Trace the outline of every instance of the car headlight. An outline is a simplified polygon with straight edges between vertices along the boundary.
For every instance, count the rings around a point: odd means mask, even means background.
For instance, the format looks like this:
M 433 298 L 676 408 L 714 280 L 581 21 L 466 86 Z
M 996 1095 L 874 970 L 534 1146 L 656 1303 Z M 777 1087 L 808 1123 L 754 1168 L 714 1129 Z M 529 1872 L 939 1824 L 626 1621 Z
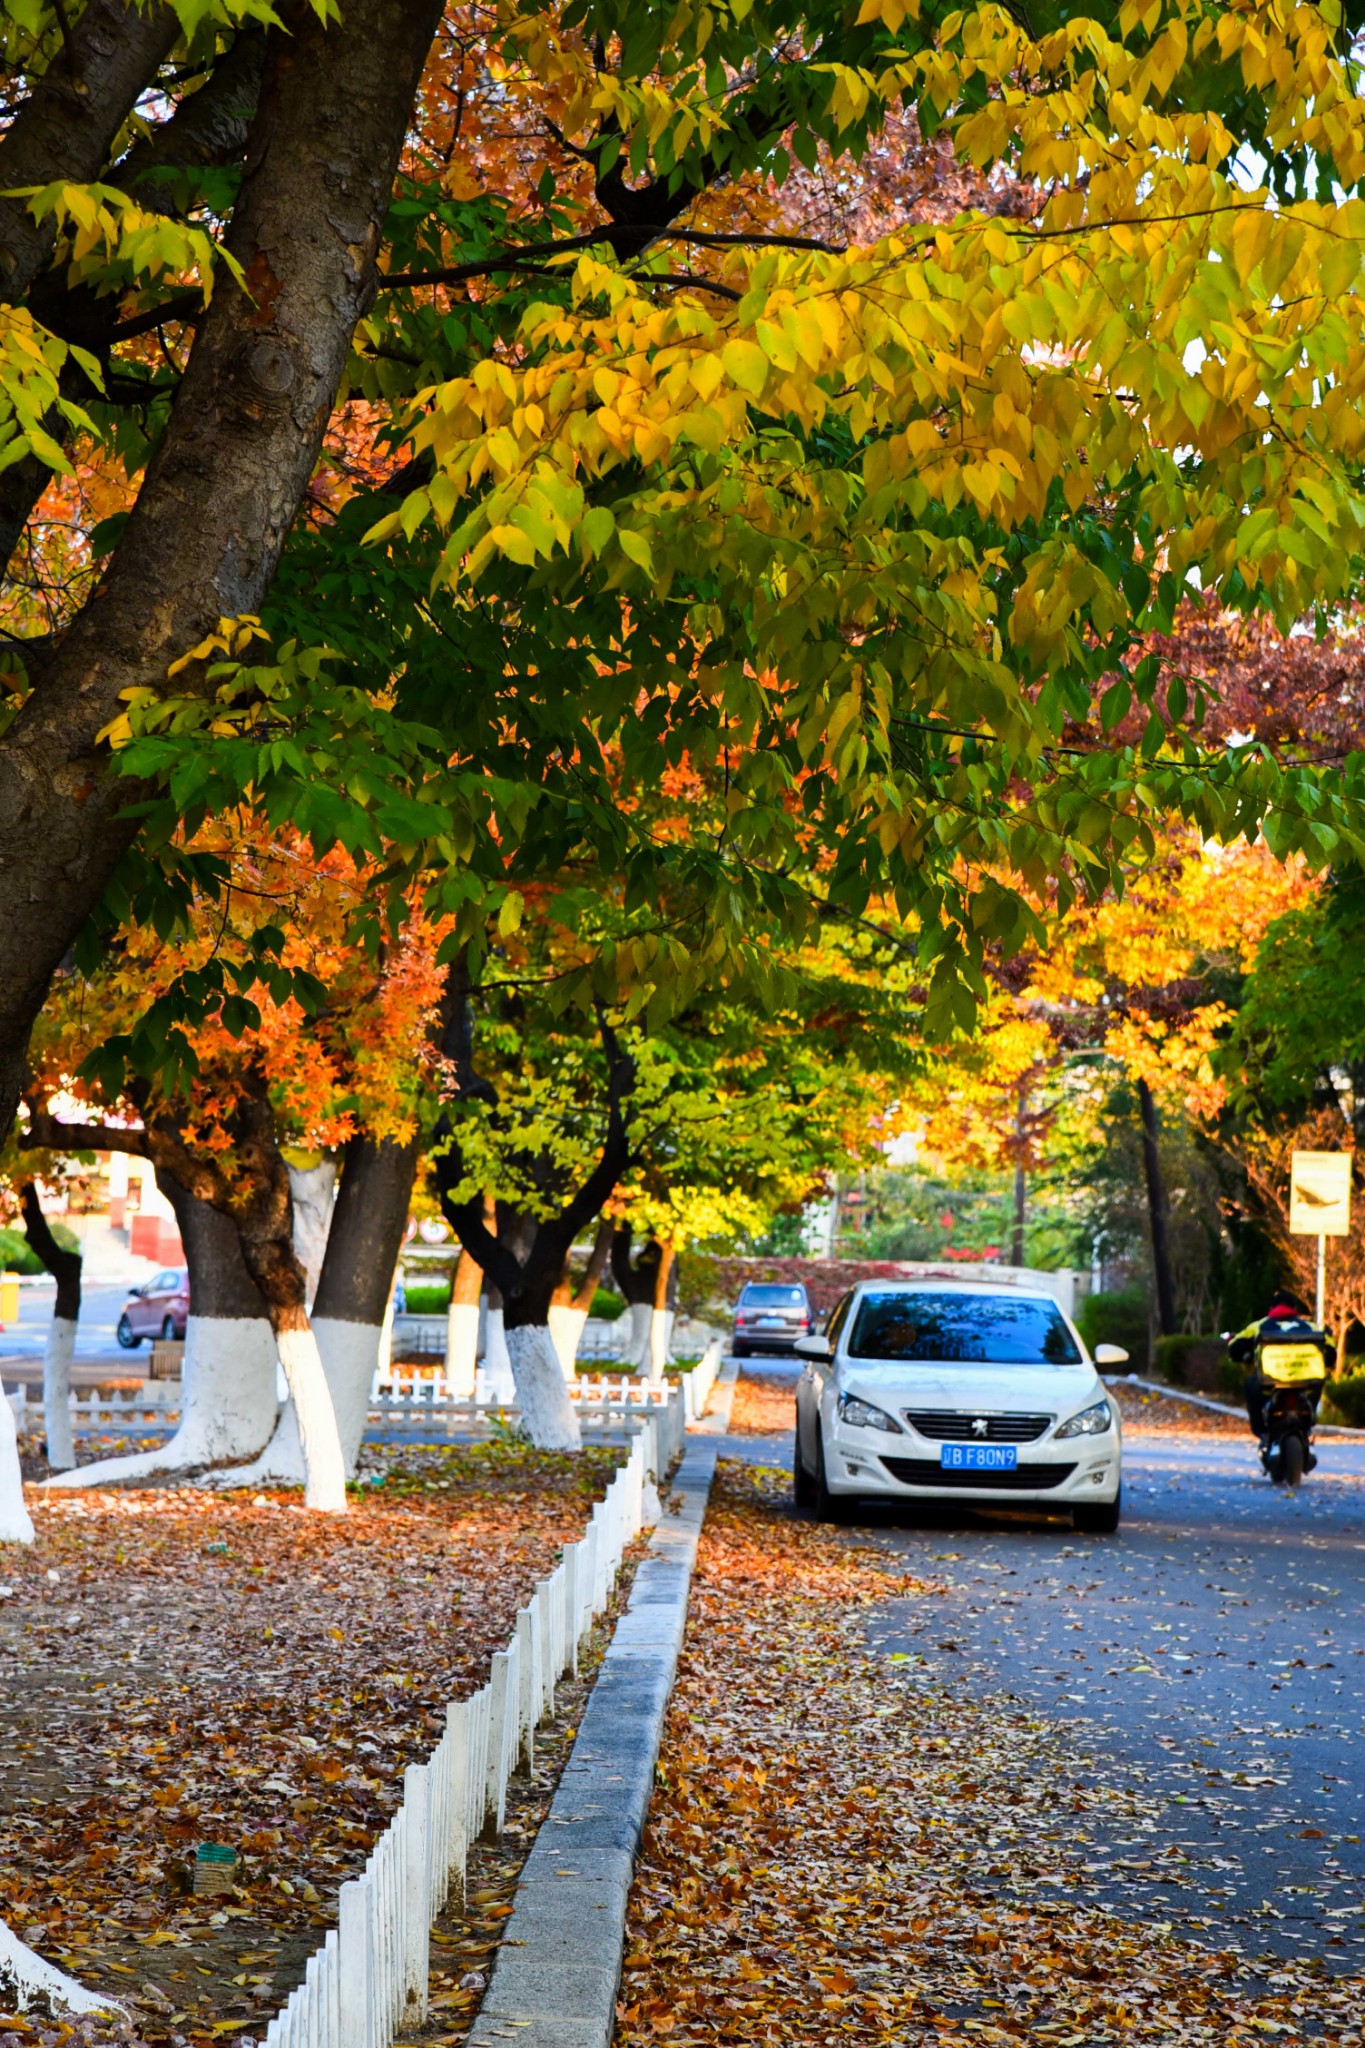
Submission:
M 1071 1418 L 1056 1431 L 1056 1439 L 1059 1440 L 1106 1433 L 1112 1426 L 1113 1414 L 1108 1400 L 1102 1400 Z
M 874 1429 L 889 1433 L 903 1434 L 900 1424 L 883 1410 L 855 1396 L 843 1393 L 838 1400 L 838 1419 L 849 1426 Z

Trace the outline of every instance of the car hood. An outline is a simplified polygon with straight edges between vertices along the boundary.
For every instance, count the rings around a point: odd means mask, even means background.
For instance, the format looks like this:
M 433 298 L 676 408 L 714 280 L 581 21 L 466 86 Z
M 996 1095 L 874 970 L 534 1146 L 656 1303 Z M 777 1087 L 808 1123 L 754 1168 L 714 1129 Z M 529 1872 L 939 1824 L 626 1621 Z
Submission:
M 837 1375 L 840 1391 L 856 1394 L 893 1413 L 910 1407 L 963 1411 L 1049 1413 L 1061 1419 L 1103 1396 L 1104 1388 L 1092 1364 L 1063 1365 L 915 1364 L 849 1360 L 839 1364 Z

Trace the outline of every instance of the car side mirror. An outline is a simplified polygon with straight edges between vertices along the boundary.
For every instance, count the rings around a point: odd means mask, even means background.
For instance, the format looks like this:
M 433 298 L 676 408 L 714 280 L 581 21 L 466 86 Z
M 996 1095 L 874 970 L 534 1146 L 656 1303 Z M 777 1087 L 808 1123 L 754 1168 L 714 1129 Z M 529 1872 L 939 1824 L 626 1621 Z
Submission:
M 826 1359 L 831 1355 L 828 1338 L 822 1334 L 813 1334 L 796 1338 L 793 1348 L 795 1353 L 801 1356 L 814 1359 Z
M 1093 1359 L 1096 1366 L 1103 1366 L 1125 1364 L 1129 1362 L 1130 1354 L 1124 1347 L 1102 1342 L 1094 1347 Z

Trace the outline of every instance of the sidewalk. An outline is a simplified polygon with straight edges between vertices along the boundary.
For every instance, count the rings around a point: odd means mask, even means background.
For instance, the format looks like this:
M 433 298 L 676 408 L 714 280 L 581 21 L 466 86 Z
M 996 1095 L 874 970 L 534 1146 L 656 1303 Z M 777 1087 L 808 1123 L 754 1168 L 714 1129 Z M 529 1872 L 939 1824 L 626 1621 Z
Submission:
M 1090 1771 L 1069 1730 L 1005 1696 L 968 1697 L 954 1643 L 935 1629 L 936 1585 L 903 1575 L 877 1540 L 793 1520 L 784 1477 L 722 1461 L 702 1540 L 689 1623 L 641 1860 L 632 1891 L 615 2048 L 822 2047 L 832 2044 L 1036 2043 L 1076 2048 L 1121 2041 L 1135 2048 L 1227 2048 L 1272 2038 L 1360 2043 L 1361 1981 L 1324 1978 L 1311 1954 L 1261 1970 L 1238 1951 L 1196 1946 L 1138 1910 L 1118 1911 L 1097 1901 L 1089 1871 L 1106 1828 L 1139 1834 L 1149 1807 L 1141 1784 L 1115 1784 Z M 926 1609 L 924 1654 L 890 1656 L 871 1645 L 882 1606 L 896 1599 Z

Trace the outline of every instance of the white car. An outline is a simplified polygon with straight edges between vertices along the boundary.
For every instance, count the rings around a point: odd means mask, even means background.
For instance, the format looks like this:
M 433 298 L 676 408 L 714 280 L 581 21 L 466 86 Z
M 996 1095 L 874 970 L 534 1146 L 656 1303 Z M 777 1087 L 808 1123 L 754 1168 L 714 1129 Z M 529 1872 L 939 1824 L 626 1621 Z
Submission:
M 807 1361 L 796 1391 L 795 1487 L 797 1503 L 832 1521 L 852 1499 L 929 1499 L 1028 1504 L 1070 1510 L 1077 1530 L 1111 1534 L 1120 1524 L 1122 1440 L 1119 1415 L 1095 1368 L 1127 1362 L 1125 1350 L 1097 1345 L 1093 1364 L 1073 1325 L 1047 1292 L 984 1282 L 907 1282 L 862 1282 L 836 1306 L 824 1335 L 799 1338 L 794 1350 Z

